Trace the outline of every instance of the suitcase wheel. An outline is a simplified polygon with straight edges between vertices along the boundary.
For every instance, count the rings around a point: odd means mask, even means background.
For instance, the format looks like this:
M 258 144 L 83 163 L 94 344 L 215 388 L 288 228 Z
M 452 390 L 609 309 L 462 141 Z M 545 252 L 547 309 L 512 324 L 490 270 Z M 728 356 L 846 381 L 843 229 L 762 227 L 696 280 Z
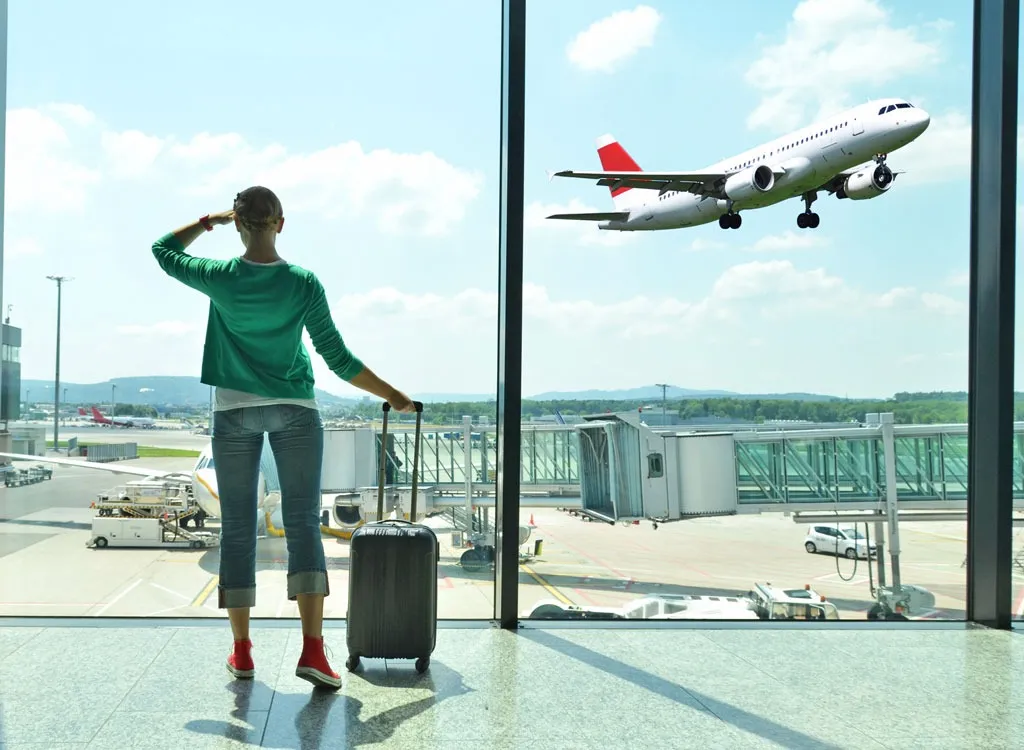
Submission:
M 357 655 L 350 655 L 346 661 L 346 665 L 347 669 L 351 672 L 355 672 L 360 665 L 360 657 Z
M 430 661 L 429 657 L 421 657 L 416 660 L 415 664 L 415 668 L 417 672 L 421 674 L 426 671 L 429 666 Z

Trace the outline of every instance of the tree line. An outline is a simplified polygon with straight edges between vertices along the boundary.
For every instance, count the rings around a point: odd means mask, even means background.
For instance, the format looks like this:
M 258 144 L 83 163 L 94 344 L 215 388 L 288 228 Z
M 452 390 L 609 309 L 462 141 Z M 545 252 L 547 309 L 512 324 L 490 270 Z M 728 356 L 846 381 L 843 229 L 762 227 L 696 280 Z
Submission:
M 784 399 L 723 397 L 666 400 L 666 412 L 679 414 L 682 419 L 706 418 L 710 417 L 756 423 L 781 420 L 819 422 L 864 422 L 868 413 L 892 412 L 897 423 L 912 424 L 966 423 L 967 418 L 967 394 L 963 392 L 929 392 L 923 393 L 901 392 L 888 399 L 838 399 L 811 401 Z M 556 411 L 567 417 L 644 409 L 659 414 L 662 406 L 660 401 L 563 400 L 541 401 L 523 400 L 522 415 L 524 419 L 553 415 Z M 424 422 L 436 424 L 461 423 L 463 415 L 486 416 L 494 423 L 496 415 L 496 401 L 429 403 L 424 405 Z M 350 411 L 352 415 L 373 419 L 380 416 L 380 403 L 359 404 Z M 1015 420 L 1024 420 L 1024 394 L 1017 394 L 1015 408 Z

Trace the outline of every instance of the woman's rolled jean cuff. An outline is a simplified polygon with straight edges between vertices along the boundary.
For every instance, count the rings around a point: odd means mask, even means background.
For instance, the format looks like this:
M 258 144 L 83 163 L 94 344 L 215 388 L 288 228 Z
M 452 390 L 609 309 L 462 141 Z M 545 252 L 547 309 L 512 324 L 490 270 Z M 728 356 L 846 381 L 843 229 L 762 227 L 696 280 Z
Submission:
M 256 590 L 255 586 L 232 588 L 225 589 L 222 585 L 218 585 L 218 609 L 254 607 L 256 598 Z
M 322 594 L 326 597 L 330 595 L 329 581 L 326 571 L 309 570 L 289 574 L 287 580 L 288 600 L 295 601 L 298 594 Z

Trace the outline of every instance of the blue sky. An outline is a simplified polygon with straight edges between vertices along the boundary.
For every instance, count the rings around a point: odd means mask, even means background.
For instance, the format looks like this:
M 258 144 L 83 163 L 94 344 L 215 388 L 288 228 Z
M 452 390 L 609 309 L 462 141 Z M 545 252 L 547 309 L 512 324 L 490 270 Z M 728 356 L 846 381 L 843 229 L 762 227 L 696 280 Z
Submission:
M 716 4 L 564 0 L 531 4 L 528 18 L 525 392 L 626 387 L 656 382 L 751 392 L 804 390 L 854 396 L 966 387 L 971 3 L 873 0 L 731 3 L 727 21 Z M 65 291 L 62 380 L 89 383 L 126 375 L 199 374 L 206 299 L 161 275 L 148 249 L 154 238 L 204 213 L 229 208 L 235 192 L 253 183 L 266 184 L 281 195 L 287 216 L 280 253 L 321 275 L 345 340 L 370 366 L 408 392 L 493 392 L 495 383 L 500 36 L 500 3 L 468 0 L 371 5 L 306 1 L 299 12 L 275 2 L 177 3 L 173 12 L 126 2 L 105 1 L 103 14 L 69 0 L 58 5 L 15 1 L 10 10 L 4 303 L 24 330 L 23 377 L 52 378 L 56 292 L 46 274 L 74 276 Z M 930 112 L 933 124 L 916 143 L 889 156 L 892 168 L 905 171 L 888 194 L 869 202 L 818 200 L 819 230 L 797 230 L 798 201 L 750 213 L 739 231 L 724 232 L 715 224 L 690 230 L 624 235 L 539 219 L 554 207 L 611 208 L 607 191 L 582 181 L 548 180 L 546 170 L 599 168 L 594 138 L 611 131 L 644 168 L 682 170 L 702 167 L 843 107 L 881 96 L 904 96 Z M 192 245 L 194 253 L 226 258 L 242 250 L 234 231 L 221 229 Z M 319 386 L 340 394 L 353 393 L 315 358 Z

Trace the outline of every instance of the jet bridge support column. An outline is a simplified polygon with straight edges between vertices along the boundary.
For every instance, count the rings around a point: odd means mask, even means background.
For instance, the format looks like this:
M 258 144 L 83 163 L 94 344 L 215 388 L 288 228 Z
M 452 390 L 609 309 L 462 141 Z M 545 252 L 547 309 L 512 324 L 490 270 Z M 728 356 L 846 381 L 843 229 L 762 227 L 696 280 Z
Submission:
M 900 545 L 899 540 L 896 467 L 894 427 L 894 414 L 890 413 L 880 414 L 884 456 L 886 495 L 886 506 L 893 585 L 893 589 L 898 593 L 900 589 L 901 581 L 899 563 Z M 882 551 L 879 555 L 880 564 L 882 559 Z
M 885 527 L 880 519 L 874 522 L 877 553 L 877 568 L 878 586 L 883 588 L 886 584 L 886 568 L 884 560 L 885 548 L 886 548 L 885 539 Z
M 463 465 L 465 483 L 466 503 L 466 508 L 467 516 L 472 520 L 473 512 L 472 492 L 473 476 L 472 445 L 471 435 L 472 427 L 472 417 L 463 415 L 464 460 Z

